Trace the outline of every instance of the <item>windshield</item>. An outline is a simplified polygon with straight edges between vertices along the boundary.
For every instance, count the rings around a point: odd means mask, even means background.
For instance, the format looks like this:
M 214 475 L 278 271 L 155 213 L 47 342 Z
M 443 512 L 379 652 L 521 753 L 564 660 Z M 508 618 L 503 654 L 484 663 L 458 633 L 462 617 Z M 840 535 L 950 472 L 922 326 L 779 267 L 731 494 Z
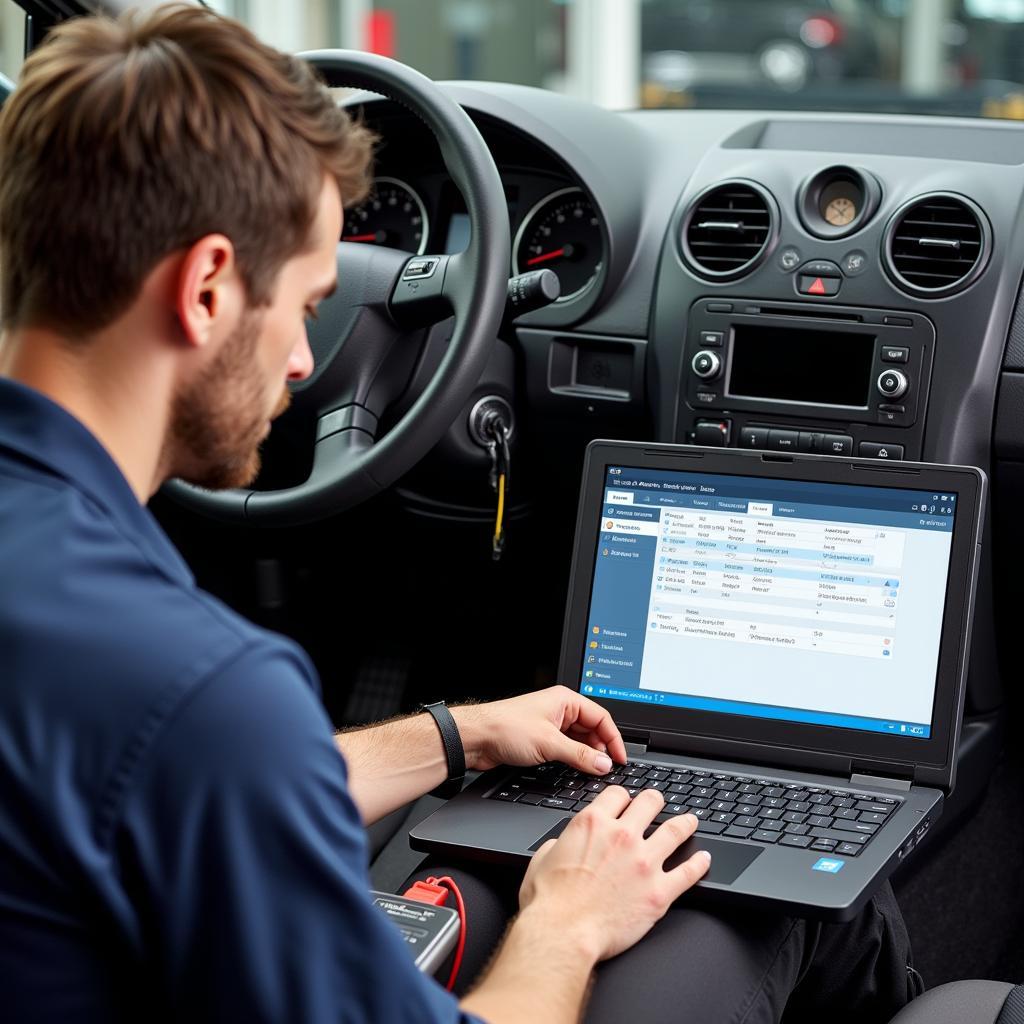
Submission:
M 249 24 L 260 36 L 282 48 L 294 50 L 339 46 L 369 50 L 396 58 L 437 79 L 479 79 L 516 83 L 569 93 L 614 109 L 673 107 L 877 111 L 1024 118 L 1024 0 L 427 0 L 304 0 L 285 4 L 240 0 L 213 0 L 210 5 Z

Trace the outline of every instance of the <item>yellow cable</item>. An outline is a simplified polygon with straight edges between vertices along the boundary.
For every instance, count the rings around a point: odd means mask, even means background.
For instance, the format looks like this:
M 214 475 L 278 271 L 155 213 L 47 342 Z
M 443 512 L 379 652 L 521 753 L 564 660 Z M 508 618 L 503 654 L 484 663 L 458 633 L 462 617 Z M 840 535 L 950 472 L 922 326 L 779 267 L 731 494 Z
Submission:
M 501 473 L 498 479 L 498 503 L 493 543 L 496 548 L 501 540 L 503 529 L 503 522 L 505 495 L 505 474 Z

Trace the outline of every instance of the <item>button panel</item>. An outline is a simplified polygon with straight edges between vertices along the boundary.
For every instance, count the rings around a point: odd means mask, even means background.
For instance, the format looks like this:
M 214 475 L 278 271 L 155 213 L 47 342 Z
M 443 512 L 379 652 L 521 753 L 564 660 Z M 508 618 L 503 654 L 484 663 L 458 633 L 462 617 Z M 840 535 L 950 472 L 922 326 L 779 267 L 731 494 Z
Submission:
M 849 435 L 832 434 L 822 431 L 808 431 L 791 428 L 777 428 L 754 426 L 745 426 L 740 429 L 739 440 L 739 447 L 751 449 L 763 449 L 818 454 L 851 455 L 853 451 L 853 438 Z
M 902 312 L 838 305 L 838 297 L 793 295 L 792 299 L 700 299 L 691 306 L 683 331 L 684 343 L 678 395 L 677 440 L 694 444 L 700 425 L 701 443 L 715 444 L 723 432 L 710 424 L 730 421 L 729 445 L 755 450 L 847 456 L 858 455 L 861 440 L 897 451 L 902 445 L 904 459 L 919 459 L 934 348 L 934 329 L 924 316 L 902 313 L 910 323 L 886 322 Z M 758 330 L 773 330 L 784 349 L 788 331 L 809 330 L 808 312 L 820 317 L 824 306 L 838 314 L 826 325 L 814 324 L 814 329 L 835 335 L 837 347 L 849 339 L 849 350 L 860 349 L 867 393 L 862 403 L 814 402 L 817 389 L 809 382 L 792 401 L 778 398 L 782 385 L 758 398 L 748 357 Z M 807 288 L 820 278 L 824 291 L 854 287 L 855 274 L 847 274 L 843 263 L 852 250 L 846 250 L 842 261 L 821 260 L 808 253 L 789 271 L 796 292 L 802 277 Z M 820 365 L 807 366 L 804 352 L 797 361 L 798 344 L 778 354 L 779 368 L 772 371 L 782 381 L 789 369 L 803 373 L 808 382 L 836 371 L 823 344 Z M 836 393 L 823 385 L 822 396 Z M 782 280 L 781 266 L 774 271 Z M 871 338 L 869 357 L 866 336 Z M 745 378 L 736 375 L 744 367 Z

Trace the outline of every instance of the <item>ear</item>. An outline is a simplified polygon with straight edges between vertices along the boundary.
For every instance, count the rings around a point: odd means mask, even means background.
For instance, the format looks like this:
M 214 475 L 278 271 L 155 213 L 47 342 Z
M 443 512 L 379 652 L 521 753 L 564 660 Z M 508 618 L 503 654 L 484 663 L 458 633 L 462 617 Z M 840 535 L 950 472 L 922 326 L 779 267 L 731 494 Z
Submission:
M 238 277 L 233 245 L 225 235 L 211 234 L 202 238 L 187 250 L 181 262 L 175 285 L 175 309 L 187 343 L 195 347 L 203 347 L 216 337 L 219 327 L 236 316 L 242 285 Z

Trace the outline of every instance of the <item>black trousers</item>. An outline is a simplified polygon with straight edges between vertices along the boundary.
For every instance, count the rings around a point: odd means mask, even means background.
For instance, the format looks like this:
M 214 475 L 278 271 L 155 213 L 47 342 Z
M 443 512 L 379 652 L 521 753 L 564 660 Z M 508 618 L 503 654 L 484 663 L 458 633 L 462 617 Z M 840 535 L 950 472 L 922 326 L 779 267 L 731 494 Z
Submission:
M 912 967 L 909 936 L 888 882 L 855 920 L 840 924 L 826 924 L 772 914 L 701 909 L 688 905 L 685 895 L 638 945 L 598 967 L 584 1020 L 596 1024 L 679 1022 L 683 1024 L 811 1024 L 885 1024 L 924 987 Z M 466 949 L 455 991 L 463 995 L 488 963 L 516 910 L 521 872 L 483 865 L 437 866 L 423 866 L 406 883 L 432 875 L 451 875 L 461 890 L 467 909 Z

